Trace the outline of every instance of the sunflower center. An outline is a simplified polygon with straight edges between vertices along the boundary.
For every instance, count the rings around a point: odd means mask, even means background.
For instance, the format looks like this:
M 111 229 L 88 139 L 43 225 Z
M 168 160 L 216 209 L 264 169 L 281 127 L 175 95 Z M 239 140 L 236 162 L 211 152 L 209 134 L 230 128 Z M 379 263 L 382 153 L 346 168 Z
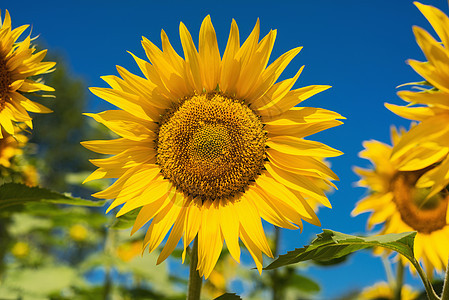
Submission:
M 7 68 L 5 60 L 4 60 L 0 58 L 0 112 L 4 107 L 6 103 L 7 97 L 9 90 L 9 86 L 11 83 L 11 77 L 10 73 Z
M 446 225 L 446 213 L 449 200 L 449 196 L 445 190 L 428 199 L 426 199 L 431 189 L 419 188 L 415 188 L 414 185 L 422 175 L 430 169 L 430 168 L 416 171 L 397 172 L 390 185 L 394 195 L 394 201 L 403 221 L 412 228 L 417 231 L 425 234 L 429 234 L 434 231 L 441 229 Z
M 194 197 L 200 197 L 203 201 L 231 197 L 236 193 L 242 191 L 262 170 L 265 157 L 265 149 L 266 135 L 261 122 L 257 115 L 243 102 L 219 93 L 209 93 L 194 96 L 183 99 L 178 106 L 168 111 L 162 118 L 159 129 L 157 141 L 157 162 L 160 166 L 162 174 L 183 192 Z

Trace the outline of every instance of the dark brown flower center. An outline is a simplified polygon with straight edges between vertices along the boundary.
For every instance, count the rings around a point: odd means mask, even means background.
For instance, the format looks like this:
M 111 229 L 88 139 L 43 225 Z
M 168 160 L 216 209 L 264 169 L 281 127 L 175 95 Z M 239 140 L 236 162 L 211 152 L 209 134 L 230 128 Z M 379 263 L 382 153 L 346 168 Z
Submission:
M 10 73 L 7 68 L 6 63 L 6 61 L 0 58 L 0 111 L 2 111 L 5 106 L 7 100 L 9 89 L 10 84 L 12 83 L 11 81 L 11 77 Z
M 420 233 L 429 234 L 434 231 L 441 229 L 446 225 L 446 215 L 449 196 L 445 189 L 433 197 L 426 199 L 430 191 L 429 189 L 415 188 L 415 184 L 421 176 L 432 168 L 427 168 L 422 170 L 405 172 L 399 171 L 393 178 L 391 184 L 391 189 L 394 195 L 394 201 L 403 221 L 412 228 Z
M 183 192 L 194 197 L 201 197 L 202 201 L 229 197 L 243 190 L 262 170 L 265 157 L 265 149 L 266 135 L 261 122 L 257 115 L 243 102 L 223 95 L 219 93 L 210 93 L 206 94 L 196 95 L 182 100 L 178 106 L 168 111 L 163 117 L 159 129 L 157 143 L 157 162 L 160 166 L 162 174 Z

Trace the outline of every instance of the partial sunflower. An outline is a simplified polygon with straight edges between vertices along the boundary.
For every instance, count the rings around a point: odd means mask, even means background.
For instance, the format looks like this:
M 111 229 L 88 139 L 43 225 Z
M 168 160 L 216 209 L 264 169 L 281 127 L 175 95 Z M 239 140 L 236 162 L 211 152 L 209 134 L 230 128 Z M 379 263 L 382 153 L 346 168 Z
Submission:
M 400 171 L 411 171 L 420 170 L 437 164 L 438 166 L 430 168 L 426 173 L 421 176 L 417 182 L 417 187 L 424 188 L 430 187 L 432 190 L 428 197 L 435 195 L 449 184 L 449 129 L 447 125 L 449 121 L 449 74 L 447 66 L 449 65 L 449 18 L 437 8 L 415 2 L 415 4 L 431 24 L 441 41 L 437 41 L 427 32 L 423 29 L 418 27 L 413 28 L 416 40 L 428 60 L 424 62 L 409 59 L 408 64 L 426 80 L 418 83 L 410 83 L 406 85 L 418 84 L 418 91 L 398 91 L 398 96 L 409 103 L 403 107 L 390 104 L 386 104 L 387 108 L 402 117 L 420 122 L 417 126 L 410 130 L 393 149 L 392 158 L 396 163 Z M 410 107 L 415 104 L 419 106 Z
M 303 139 L 308 135 L 342 124 L 340 115 L 324 109 L 294 106 L 300 102 L 330 87 L 317 85 L 291 90 L 303 68 L 293 78 L 275 83 L 285 68 L 302 48 L 296 48 L 284 54 L 267 67 L 277 31 L 272 29 L 259 43 L 259 20 L 247 40 L 241 46 L 237 24 L 233 20 L 224 56 L 220 57 L 216 35 L 209 16 L 201 23 L 198 52 L 184 23 L 180 23 L 180 36 L 185 58 L 180 57 L 172 47 L 166 34 L 162 31 L 162 51 L 147 39 L 143 38 L 142 44 L 151 64 L 133 55 L 145 78 L 134 75 L 121 67 L 116 67 L 122 78 L 107 76 L 102 78 L 113 88 L 90 88 L 94 94 L 122 109 L 87 115 L 108 127 L 122 137 L 115 140 L 89 141 L 81 143 L 87 148 L 98 153 L 115 155 L 109 158 L 90 160 L 99 168 L 85 180 L 103 178 L 119 178 L 116 182 L 105 190 L 93 195 L 99 198 L 116 198 L 107 211 L 124 204 L 117 217 L 137 208 L 141 208 L 133 228 L 132 234 L 153 218 L 144 240 L 144 245 L 151 252 L 159 245 L 172 227 L 171 232 L 157 262 L 162 262 L 174 250 L 182 236 L 184 241 L 184 249 L 198 236 L 198 268 L 201 276 L 208 277 L 216 264 L 225 241 L 232 257 L 239 263 L 240 257 L 239 237 L 254 259 L 260 273 L 262 268 L 262 253 L 272 256 L 262 225 L 261 218 L 277 226 L 292 229 L 302 228 L 302 220 L 319 225 L 319 220 L 309 204 L 310 198 L 331 208 L 328 198 L 316 184 L 317 180 L 332 185 L 331 180 L 338 180 L 336 176 L 320 159 L 340 155 L 339 151 L 320 143 Z
M 54 89 L 31 77 L 51 72 L 56 63 L 52 62 L 42 62 L 48 50 L 44 50 L 34 53 L 36 49 L 30 44 L 31 40 L 29 34 L 22 42 L 16 42 L 21 34 L 27 29 L 29 25 L 24 25 L 12 30 L 11 23 L 11 19 L 7 9 L 2 23 L 0 14 L 0 128 L 13 136 L 14 132 L 13 122 L 23 122 L 32 129 L 32 119 L 27 112 L 42 113 L 50 113 L 51 110 L 36 102 L 31 101 L 26 97 L 26 93 L 34 93 L 42 91 L 54 91 Z M 1 129 L 0 131 L 0 139 L 3 137 Z
M 388 160 L 392 152 L 392 146 L 373 140 L 364 142 L 365 149 L 360 153 L 360 157 L 370 160 L 373 165 L 372 169 L 355 168 L 355 172 L 361 177 L 358 185 L 369 189 L 369 195 L 357 203 L 356 207 L 352 212 L 353 216 L 365 212 L 372 211 L 367 224 L 369 230 L 376 224 L 384 223 L 382 234 L 417 231 L 414 244 L 415 257 L 423 263 L 427 272 L 431 277 L 434 270 L 441 272 L 446 268 L 447 258 L 449 254 L 449 244 L 440 242 L 449 240 L 449 226 L 446 221 L 446 215 L 449 199 L 449 193 L 445 190 L 438 193 L 428 198 L 430 188 L 416 188 L 415 184 L 431 167 L 413 171 L 401 171 L 398 166 L 402 163 Z M 401 137 L 393 126 L 391 133 L 393 147 L 397 145 Z M 409 263 L 402 255 L 403 263 Z
M 7 168 L 11 168 L 11 161 L 15 156 L 23 153 L 22 147 L 27 143 L 28 139 L 25 135 L 22 134 L 20 129 L 16 125 L 14 128 L 14 136 L 8 133 L 0 128 L 0 132 L 3 137 L 0 141 L 0 165 Z
M 370 287 L 364 289 L 359 295 L 357 299 L 362 300 L 394 300 L 394 291 L 388 283 L 384 282 L 379 282 L 374 285 Z M 418 298 L 420 292 L 413 290 L 409 285 L 403 285 L 401 293 L 401 300 L 413 300 Z

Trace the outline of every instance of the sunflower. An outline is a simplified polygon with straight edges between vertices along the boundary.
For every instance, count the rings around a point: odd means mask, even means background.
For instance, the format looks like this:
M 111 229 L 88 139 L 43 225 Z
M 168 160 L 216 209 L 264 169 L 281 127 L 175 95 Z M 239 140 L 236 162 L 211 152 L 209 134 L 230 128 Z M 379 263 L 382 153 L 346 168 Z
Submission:
M 449 254 L 449 245 L 441 242 L 449 239 L 449 226 L 446 221 L 446 211 L 448 206 L 449 198 L 447 191 L 442 191 L 429 198 L 430 188 L 416 188 L 415 184 L 430 168 L 412 171 L 401 171 L 398 166 L 402 163 L 389 160 L 393 147 L 377 141 L 373 140 L 364 143 L 365 150 L 360 153 L 360 157 L 370 160 L 373 165 L 373 169 L 355 168 L 355 172 L 360 176 L 359 186 L 369 188 L 370 194 L 359 202 L 352 212 L 353 216 L 368 211 L 372 212 L 368 220 L 368 229 L 372 229 L 375 224 L 385 223 L 382 230 L 383 234 L 417 231 L 414 244 L 415 257 L 423 262 L 427 273 L 431 276 L 434 269 L 440 272 L 445 268 Z M 401 136 L 393 126 L 391 133 L 393 146 L 401 142 Z M 402 257 L 404 264 L 409 262 Z
M 198 236 L 198 269 L 201 276 L 208 277 L 216 264 L 225 240 L 230 254 L 238 263 L 240 259 L 239 238 L 250 252 L 260 273 L 262 268 L 262 252 L 273 257 L 262 226 L 261 218 L 277 226 L 292 229 L 302 228 L 302 220 L 318 225 L 319 221 L 308 201 L 318 201 L 328 207 L 332 207 L 322 190 L 316 185 L 317 180 L 332 185 L 330 181 L 339 179 L 321 160 L 325 157 L 337 156 L 342 153 L 321 143 L 303 139 L 308 135 L 342 124 L 339 114 L 324 109 L 294 106 L 300 102 L 330 87 L 317 85 L 291 90 L 303 68 L 292 78 L 275 83 L 285 68 L 302 48 L 296 48 L 285 53 L 267 67 L 277 31 L 271 31 L 259 42 L 259 20 L 246 40 L 241 46 L 237 24 L 233 20 L 226 48 L 221 58 L 210 16 L 206 16 L 201 25 L 198 52 L 185 25 L 180 22 L 180 36 L 185 58 L 180 57 L 172 47 L 165 32 L 161 31 L 162 51 L 147 39 L 143 38 L 142 45 L 151 64 L 132 54 L 145 78 L 138 77 L 118 65 L 117 69 L 122 78 L 107 76 L 102 78 L 113 88 L 91 88 L 92 93 L 122 109 L 87 115 L 106 126 L 121 137 L 114 140 L 102 140 L 81 142 L 85 147 L 95 152 L 114 155 L 110 158 L 90 160 L 99 168 L 85 180 L 103 178 L 118 178 L 109 188 L 93 195 L 98 198 L 115 199 L 107 211 L 124 204 L 116 215 L 120 216 L 141 207 L 132 230 L 132 234 L 152 219 L 143 244 L 151 252 L 160 244 L 169 231 L 173 227 L 158 260 L 162 262 L 174 250 L 182 236 L 184 243 L 183 261 L 187 246 Z
M 0 128 L 12 135 L 14 134 L 13 122 L 23 122 L 32 129 L 32 119 L 27 112 L 42 113 L 50 113 L 51 110 L 36 102 L 32 101 L 25 97 L 24 93 L 35 93 L 41 91 L 54 91 L 54 89 L 30 77 L 51 72 L 56 63 L 52 62 L 42 62 L 48 50 L 44 50 L 34 53 L 36 49 L 30 45 L 31 39 L 29 35 L 22 42 L 17 42 L 18 38 L 28 27 L 28 25 L 24 25 L 12 30 L 11 23 L 11 19 L 7 9 L 2 23 L 0 14 Z M 0 138 L 2 138 L 2 133 L 0 129 Z
M 0 128 L 0 132 L 3 137 L 0 141 L 0 165 L 7 168 L 11 168 L 11 162 L 12 158 L 23 153 L 22 147 L 27 143 L 28 139 L 25 135 L 22 134 L 20 129 L 15 126 L 14 129 L 14 136 L 8 133 Z
M 449 128 L 447 124 L 449 120 L 449 73 L 447 67 L 449 63 L 449 19 L 443 12 L 434 7 L 414 2 L 417 7 L 430 23 L 442 42 L 436 40 L 427 32 L 423 29 L 418 27 L 413 28 L 416 40 L 428 60 L 424 62 L 413 60 L 408 61 L 409 65 L 420 75 L 424 78 L 424 82 L 409 84 L 418 84 L 418 91 L 398 91 L 398 96 L 409 103 L 403 107 L 390 104 L 386 104 L 387 108 L 402 117 L 420 122 L 417 126 L 408 132 L 394 148 L 392 154 L 392 160 L 397 163 L 400 171 L 414 171 L 437 165 L 429 169 L 417 180 L 417 188 L 432 188 L 429 198 L 435 195 L 449 184 Z M 409 107 L 416 104 L 419 106 Z
M 363 290 L 359 295 L 358 299 L 363 300 L 372 300 L 381 299 L 390 300 L 388 299 L 394 300 L 394 293 L 391 287 L 388 283 L 384 282 L 379 282 L 374 285 Z M 412 300 L 417 299 L 419 295 L 419 291 L 414 291 L 409 285 L 403 285 L 401 293 L 401 300 Z

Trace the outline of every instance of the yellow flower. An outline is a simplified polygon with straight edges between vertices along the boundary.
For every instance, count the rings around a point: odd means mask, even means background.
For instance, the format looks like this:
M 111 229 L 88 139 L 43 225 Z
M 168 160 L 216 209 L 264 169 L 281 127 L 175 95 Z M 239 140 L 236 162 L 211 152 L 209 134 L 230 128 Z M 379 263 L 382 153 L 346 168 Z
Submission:
M 384 282 L 379 282 L 374 285 L 363 290 L 358 299 L 363 300 L 371 300 L 382 299 L 389 300 L 389 299 L 393 300 L 394 296 L 393 291 L 391 287 L 388 283 Z M 401 300 L 413 300 L 417 298 L 420 292 L 413 290 L 409 285 L 403 285 L 401 293 Z
M 76 225 L 71 226 L 69 230 L 69 234 L 70 238 L 77 242 L 81 242 L 85 241 L 88 235 L 88 231 L 86 227 L 84 225 L 78 224 L 74 224 Z
M 235 279 L 236 273 L 237 263 L 228 255 L 225 257 L 220 259 L 217 264 L 215 268 L 211 273 L 207 281 L 205 281 L 202 290 L 202 294 L 204 294 L 206 298 L 214 299 L 220 296 L 226 292 L 227 286 L 234 277 Z
M 142 246 L 143 246 L 141 241 L 136 241 L 132 242 L 128 242 L 123 244 L 118 247 L 116 253 L 119 258 L 123 261 L 128 262 L 134 259 L 134 258 L 142 253 Z
M 368 229 L 375 225 L 385 222 L 382 233 L 396 233 L 417 231 L 414 245 L 415 257 L 423 262 L 427 273 L 431 276 L 434 270 L 441 271 L 445 269 L 449 252 L 449 244 L 444 241 L 449 241 L 449 227 L 446 221 L 446 214 L 449 198 L 444 191 L 426 199 L 431 189 L 425 188 L 416 188 L 415 183 L 429 168 L 412 171 L 401 171 L 398 166 L 402 163 L 389 160 L 392 150 L 391 146 L 373 140 L 364 143 L 365 150 L 360 153 L 360 157 L 370 160 L 373 165 L 373 169 L 356 168 L 355 170 L 361 178 L 358 185 L 369 188 L 370 194 L 357 203 L 351 215 L 356 215 L 368 211 L 372 212 L 368 220 Z M 392 145 L 394 146 L 400 143 L 400 136 L 396 129 L 392 126 Z M 402 257 L 405 264 L 409 262 Z
M 22 258 L 26 257 L 29 253 L 30 249 L 28 244 L 24 242 L 18 242 L 16 243 L 15 243 L 11 250 L 11 253 L 17 258 Z
M 331 206 L 323 191 L 316 184 L 317 179 L 332 185 L 330 180 L 339 178 L 321 161 L 321 157 L 336 156 L 342 153 L 321 143 L 303 139 L 310 134 L 341 124 L 339 114 L 327 110 L 307 107 L 293 107 L 298 103 L 330 87 L 317 85 L 291 90 L 302 69 L 293 78 L 275 83 L 284 69 L 301 48 L 296 48 L 284 54 L 267 67 L 277 30 L 272 30 L 259 42 L 259 20 L 246 41 L 241 46 L 237 24 L 233 20 L 224 56 L 220 57 L 216 35 L 208 15 L 201 25 L 198 52 L 184 23 L 180 23 L 180 36 L 185 58 L 181 58 L 172 47 L 166 34 L 162 31 L 162 51 L 144 37 L 142 44 L 151 64 L 133 55 L 145 78 L 134 75 L 121 67 L 116 67 L 122 78 L 107 76 L 102 78 L 113 88 L 91 88 L 92 93 L 123 109 L 106 111 L 98 114 L 87 114 L 122 137 L 115 140 L 82 142 L 85 147 L 95 152 L 115 155 L 109 158 L 91 160 L 99 168 L 85 180 L 104 178 L 119 178 L 116 182 L 105 190 L 93 195 L 99 198 L 116 198 L 107 211 L 124 204 L 117 217 L 137 208 L 141 208 L 134 225 L 132 234 L 153 218 L 144 240 L 144 246 L 153 251 L 173 227 L 157 263 L 166 259 L 183 236 L 184 249 L 198 236 L 198 269 L 201 276 L 209 277 L 221 253 L 224 240 L 232 257 L 239 263 L 240 257 L 239 237 L 250 253 L 260 273 L 262 268 L 262 253 L 272 256 L 262 225 L 261 218 L 277 226 L 292 229 L 302 228 L 302 220 L 319 225 L 319 221 L 307 200 L 319 201 L 327 207 Z
M 26 143 L 28 141 L 27 137 L 20 133 L 21 131 L 15 126 L 14 131 L 15 135 L 14 136 L 8 133 L 0 128 L 0 132 L 2 132 L 0 135 L 4 137 L 0 141 L 0 165 L 8 168 L 11 167 L 11 160 L 14 156 L 22 154 L 22 148 Z
M 436 194 L 449 184 L 449 129 L 447 125 L 449 121 L 449 74 L 448 70 L 449 60 L 449 18 L 437 8 L 415 2 L 415 4 L 431 24 L 442 42 L 437 41 L 427 32 L 423 29 L 418 27 L 413 28 L 416 40 L 429 61 L 423 62 L 408 60 L 409 65 L 426 80 L 421 83 L 410 83 L 419 84 L 418 91 L 398 91 L 398 96 L 409 103 L 404 107 L 386 104 L 387 108 L 402 117 L 420 122 L 417 126 L 410 130 L 393 149 L 392 160 L 401 162 L 397 167 L 402 171 L 410 171 L 423 169 L 430 166 L 439 165 L 428 170 L 417 182 L 417 187 L 423 188 L 428 187 L 432 188 L 429 198 Z M 419 107 L 410 107 L 416 103 Z
M 36 49 L 30 45 L 31 38 L 28 35 L 22 42 L 16 42 L 20 36 L 28 27 L 28 25 L 24 25 L 12 30 L 11 23 L 11 19 L 7 9 L 2 23 L 0 14 L 0 129 L 4 129 L 8 133 L 14 135 L 14 129 L 13 122 L 23 122 L 32 129 L 32 119 L 27 112 L 44 113 L 50 113 L 51 110 L 40 104 L 32 101 L 25 97 L 23 93 L 34 93 L 40 91 L 54 91 L 54 89 L 41 83 L 39 80 L 31 79 L 31 77 L 51 72 L 56 63 L 52 62 L 42 62 L 46 54 L 47 50 L 43 50 L 37 53 L 34 53 Z M 2 138 L 2 130 L 0 130 L 0 138 Z

